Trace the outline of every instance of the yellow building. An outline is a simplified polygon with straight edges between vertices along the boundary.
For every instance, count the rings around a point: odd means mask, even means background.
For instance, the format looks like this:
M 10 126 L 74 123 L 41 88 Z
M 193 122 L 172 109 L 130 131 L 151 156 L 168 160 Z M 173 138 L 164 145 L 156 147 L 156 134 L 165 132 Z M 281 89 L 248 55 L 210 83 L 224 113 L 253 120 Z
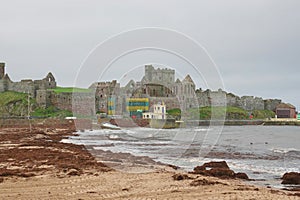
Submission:
M 126 108 L 128 112 L 129 112 L 131 117 L 136 116 L 142 117 L 142 113 L 145 112 L 149 111 L 149 99 L 147 98 L 127 98 L 126 101 Z

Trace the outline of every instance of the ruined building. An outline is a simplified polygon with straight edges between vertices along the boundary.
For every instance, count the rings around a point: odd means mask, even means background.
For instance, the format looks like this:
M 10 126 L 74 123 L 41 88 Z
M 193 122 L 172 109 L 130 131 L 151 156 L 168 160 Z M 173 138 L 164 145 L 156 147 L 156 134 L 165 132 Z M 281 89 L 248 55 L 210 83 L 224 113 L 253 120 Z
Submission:
M 0 63 L 0 92 L 8 91 L 12 91 L 24 93 L 29 93 L 32 98 L 36 98 L 37 94 L 39 90 L 45 90 L 49 89 L 56 88 L 56 82 L 54 76 L 49 72 L 45 78 L 40 80 L 36 80 L 26 79 L 22 80 L 19 82 L 15 82 L 11 81 L 10 77 L 5 72 L 5 63 Z

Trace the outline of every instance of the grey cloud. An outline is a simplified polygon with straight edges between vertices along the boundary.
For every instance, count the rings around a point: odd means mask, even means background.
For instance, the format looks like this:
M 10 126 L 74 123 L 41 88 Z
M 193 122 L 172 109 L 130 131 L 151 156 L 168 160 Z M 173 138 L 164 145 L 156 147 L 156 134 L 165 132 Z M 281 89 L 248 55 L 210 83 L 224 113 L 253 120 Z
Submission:
M 67 0 L 39 1 L 35 0 L 21 1 L 12 1 L 1 2 L 0 22 L 1 26 L 0 39 L 0 60 L 7 61 L 7 69 L 12 79 L 17 80 L 30 77 L 35 78 L 43 77 L 48 71 L 52 71 L 55 75 L 59 84 L 67 86 L 74 84 L 76 74 L 81 64 L 92 49 L 98 44 L 114 34 L 137 27 L 154 26 L 177 30 L 191 36 L 206 48 L 218 66 L 227 90 L 241 95 L 246 94 L 259 95 L 263 97 L 281 97 L 286 101 L 295 104 L 300 110 L 300 96 L 298 91 L 300 68 L 299 54 L 300 50 L 300 11 L 300 0 L 252 0 L 242 1 L 238 0 L 190 1 L 141 1 L 135 0 L 123 2 L 119 1 L 99 1 Z M 202 84 L 197 86 L 203 88 Z

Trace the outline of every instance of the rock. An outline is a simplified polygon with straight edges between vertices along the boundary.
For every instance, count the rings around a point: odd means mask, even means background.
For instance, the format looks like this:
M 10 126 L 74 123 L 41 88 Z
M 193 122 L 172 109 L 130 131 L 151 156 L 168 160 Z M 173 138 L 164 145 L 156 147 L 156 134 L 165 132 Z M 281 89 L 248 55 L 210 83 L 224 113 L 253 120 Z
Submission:
M 195 167 L 193 172 L 196 174 L 200 174 L 205 175 L 206 170 L 205 167 L 201 166 L 197 166 Z
M 41 134 L 36 134 L 34 138 L 35 139 L 39 140 L 42 139 L 48 139 L 49 137 L 45 135 Z
M 210 170 L 208 170 L 208 174 L 215 177 L 226 178 L 235 178 L 235 174 L 233 170 L 222 168 L 214 168 Z
M 300 183 L 300 173 L 296 172 L 287 172 L 289 173 L 285 173 L 282 178 L 283 182 L 282 180 L 282 184 L 290 184 L 299 185 Z
M 206 163 L 201 166 L 199 166 L 195 167 L 193 173 L 198 174 L 209 176 L 212 176 L 222 178 L 237 178 L 244 179 L 248 180 L 249 179 L 246 173 L 236 173 L 232 170 L 229 167 L 226 162 L 227 161 L 222 161 L 220 162 L 212 162 Z
M 179 168 L 179 167 L 174 165 L 168 164 L 167 166 L 172 168 L 176 170 L 180 169 Z
M 214 185 L 215 183 L 211 181 L 209 181 L 205 179 L 201 179 L 199 180 L 195 180 L 190 183 L 190 186 L 197 186 L 210 185 Z
M 218 168 L 229 169 L 229 167 L 226 162 L 227 161 L 222 161 L 218 162 L 212 161 L 213 162 L 205 163 L 203 166 L 203 167 L 208 168 Z
M 190 183 L 190 186 L 198 186 L 213 185 L 217 184 L 228 185 L 217 181 L 211 181 L 204 179 L 198 179 L 193 181 Z
M 0 178 L 0 182 L 1 184 L 4 180 L 1 176 Z
M 247 174 L 245 173 L 237 172 L 239 173 L 235 173 L 235 177 L 241 179 L 249 180 L 249 178 Z
M 80 174 L 80 172 L 78 170 L 74 169 L 70 169 L 67 174 L 67 175 L 72 176 L 79 176 Z
M 172 176 L 174 180 L 183 180 L 190 179 L 190 177 L 188 175 L 184 174 L 176 174 Z

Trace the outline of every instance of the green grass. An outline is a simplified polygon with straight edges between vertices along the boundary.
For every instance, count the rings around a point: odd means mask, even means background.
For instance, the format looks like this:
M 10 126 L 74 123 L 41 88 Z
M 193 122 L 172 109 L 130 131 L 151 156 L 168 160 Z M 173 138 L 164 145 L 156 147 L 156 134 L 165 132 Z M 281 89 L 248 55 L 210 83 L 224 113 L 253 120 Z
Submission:
M 19 101 L 26 102 L 27 104 L 27 94 L 25 93 L 21 93 L 9 91 L 5 92 L 0 93 L 0 106 L 4 106 L 10 103 L 13 103 Z
M 91 92 L 91 89 L 80 88 L 72 87 L 57 87 L 54 89 L 49 89 L 55 92 L 56 93 L 70 93 L 77 92 L 86 93 Z
M 225 118 L 226 119 L 230 120 L 235 119 L 240 119 L 238 120 L 245 119 L 249 119 L 249 115 L 247 111 L 243 109 L 236 107 L 225 107 L 221 106 L 215 107 L 207 106 L 209 107 L 202 107 L 199 109 L 192 109 L 188 110 L 188 117 L 192 119 L 210 120 L 213 119 L 220 120 Z
M 22 93 L 10 91 L 8 91 L 0 93 L 0 116 L 27 116 L 28 114 L 28 96 L 26 93 Z M 30 98 L 30 109 L 31 109 L 35 108 L 36 104 L 36 102 L 34 99 Z
M 251 113 L 253 114 L 253 118 L 256 119 L 260 119 L 273 118 L 275 117 L 275 113 L 273 111 L 267 110 L 255 110 Z
M 69 117 L 73 116 L 72 112 L 65 110 L 60 110 L 53 106 L 49 106 L 51 107 L 43 108 L 38 108 L 34 110 L 35 111 L 31 113 L 31 116 L 36 117 L 44 117 L 46 118 L 51 117 L 62 118 Z
M 188 110 L 188 114 L 187 116 L 191 119 L 199 119 L 203 120 L 218 119 L 237 120 L 243 120 L 250 119 L 249 114 L 253 113 L 253 119 L 261 119 L 272 118 L 276 115 L 273 111 L 265 110 L 255 110 L 251 112 L 245 110 L 241 108 L 235 107 L 213 107 L 207 106 L 209 107 L 202 107 L 199 109 L 192 109 Z
M 173 118 L 177 119 L 178 121 L 181 117 L 181 110 L 179 108 L 175 108 L 173 109 L 167 110 L 167 114 Z
M 28 95 L 29 94 L 10 91 L 8 91 L 0 93 L 0 116 L 11 117 L 19 116 L 23 116 L 23 117 L 28 115 Z M 56 108 L 53 106 L 51 106 L 47 108 L 38 108 L 35 99 L 30 98 L 30 110 L 34 110 L 30 113 L 31 116 L 36 117 L 55 117 L 62 118 L 70 116 L 73 116 L 72 112 L 64 110 L 60 110 Z

